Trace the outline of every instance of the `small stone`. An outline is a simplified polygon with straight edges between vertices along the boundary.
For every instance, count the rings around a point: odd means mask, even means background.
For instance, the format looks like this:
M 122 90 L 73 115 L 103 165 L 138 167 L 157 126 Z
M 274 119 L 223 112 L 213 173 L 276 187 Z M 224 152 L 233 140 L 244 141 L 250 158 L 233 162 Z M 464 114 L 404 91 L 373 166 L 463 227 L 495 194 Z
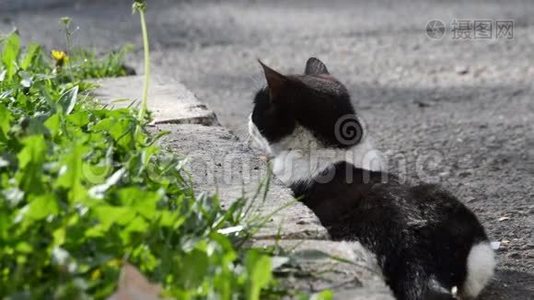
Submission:
M 456 67 L 455 68 L 455 72 L 460 75 L 464 75 L 468 73 L 469 73 L 469 68 L 466 66 L 458 66 Z
M 412 101 L 416 104 L 417 104 L 418 107 L 423 108 L 432 106 L 430 104 L 423 101 L 417 100 Z
M 472 171 L 468 170 L 466 171 L 460 172 L 458 175 L 463 178 L 470 176 L 473 174 Z
M 478 199 L 472 196 L 469 196 L 465 198 L 465 201 L 468 203 L 476 202 Z
M 510 219 L 510 217 L 504 216 L 502 217 L 501 217 L 497 220 L 500 222 L 505 221 Z
M 521 95 L 523 92 L 523 90 L 519 89 L 517 90 L 515 90 L 512 94 L 513 97 Z
M 486 71 L 486 67 L 481 67 L 483 68 L 477 68 L 474 72 L 474 77 L 477 77 L 484 73 Z

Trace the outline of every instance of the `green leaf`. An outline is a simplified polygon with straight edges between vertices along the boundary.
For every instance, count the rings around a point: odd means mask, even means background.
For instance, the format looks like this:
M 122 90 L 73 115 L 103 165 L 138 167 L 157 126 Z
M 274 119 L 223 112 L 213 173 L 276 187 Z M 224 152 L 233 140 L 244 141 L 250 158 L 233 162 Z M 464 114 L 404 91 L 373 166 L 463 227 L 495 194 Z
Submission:
M 186 217 L 181 215 L 176 212 L 171 212 L 167 211 L 163 210 L 165 211 L 160 211 L 159 218 L 159 226 L 164 227 L 169 227 L 173 230 L 175 230 L 179 227 L 186 221 Z
M 112 138 L 120 145 L 126 148 L 132 147 L 133 135 L 135 131 L 135 124 L 131 121 L 134 120 L 123 115 L 119 115 L 117 111 L 112 112 L 117 115 L 112 118 L 107 118 L 99 122 L 92 128 L 96 131 L 103 131 L 111 135 Z
M 57 229 L 52 233 L 52 234 L 54 242 L 54 246 L 58 247 L 62 246 L 65 241 L 66 233 L 65 227 L 61 227 Z
M 138 187 L 130 187 L 121 189 L 118 193 L 121 204 L 127 206 L 136 211 L 140 214 L 147 219 L 151 219 L 156 217 L 157 210 L 156 209 L 157 202 L 161 199 L 161 195 L 155 192 L 145 191 Z
M 84 161 L 82 165 L 82 171 L 84 176 L 84 180 L 88 183 L 92 185 L 100 185 L 105 182 L 110 175 L 113 170 L 112 161 L 111 159 L 103 158 L 96 164 L 89 161 Z M 89 189 L 89 193 L 91 197 L 96 198 L 103 198 L 104 194 L 114 183 L 110 183 L 107 187 L 103 186 L 94 186 Z
M 66 119 L 75 126 L 80 127 L 86 126 L 90 121 L 90 117 L 88 112 L 86 111 L 76 111 L 69 115 L 68 115 Z
M 128 207 L 121 207 L 106 205 L 101 205 L 94 208 L 95 215 L 99 221 L 102 226 L 107 229 L 114 224 L 125 225 L 129 223 L 135 216 L 135 212 L 131 211 Z
M 21 69 L 26 70 L 33 64 L 40 53 L 41 49 L 40 45 L 35 43 L 31 43 L 28 47 L 25 55 L 24 58 L 21 63 Z
M 81 200 L 86 194 L 86 191 L 82 185 L 83 171 L 82 167 L 84 154 L 89 150 L 87 147 L 80 144 L 75 144 L 66 156 L 63 166 L 64 170 L 57 180 L 57 186 L 62 187 L 68 189 L 68 194 L 71 201 Z
M 182 276 L 183 284 L 185 288 L 191 289 L 199 286 L 204 280 L 206 276 L 209 266 L 209 259 L 206 252 L 199 249 L 195 249 L 188 254 L 188 255 L 184 257 L 182 270 L 186 272 Z
M 11 126 L 11 122 L 13 119 L 11 112 L 1 103 L 0 104 L 0 138 L 4 137 L 4 139 L 7 139 L 8 132 Z
M 60 133 L 61 127 L 61 119 L 59 114 L 54 114 L 47 119 L 44 124 L 47 129 L 48 129 L 52 136 L 56 136 Z
M 79 88 L 77 85 L 69 90 L 62 94 L 58 102 L 58 103 L 61 107 L 63 112 L 67 115 L 71 113 L 75 106 L 77 101 Z
M 324 290 L 320 292 L 313 294 L 310 298 L 310 300 L 332 300 L 334 295 L 334 293 L 330 290 Z
M 59 211 L 59 206 L 55 197 L 51 194 L 44 194 L 46 195 L 35 196 L 30 198 L 30 201 L 28 205 L 28 209 L 25 216 L 34 220 L 41 220 L 46 218 L 49 216 L 55 216 Z
M 33 247 L 28 243 L 24 241 L 20 241 L 15 247 L 15 250 L 18 252 L 28 254 L 32 252 L 33 251 Z
M 124 230 L 126 232 L 144 232 L 148 229 L 149 225 L 142 217 L 138 216 L 137 216 L 130 222 Z
M 17 178 L 23 190 L 27 193 L 40 194 L 43 189 L 43 183 L 41 179 L 42 171 L 43 171 L 42 166 L 46 157 L 47 147 L 46 143 L 42 135 L 36 135 L 25 138 L 22 142 L 24 146 L 17 156 L 19 163 L 19 170 Z
M 271 268 L 271 263 L 270 258 L 266 255 L 260 253 L 256 250 L 249 250 L 245 258 L 245 264 L 247 272 L 249 276 L 247 283 L 246 298 L 249 300 L 255 300 L 260 299 L 260 294 L 262 289 L 266 287 L 270 282 L 272 277 Z
M 20 50 L 20 37 L 16 34 L 12 34 L 6 39 L 2 54 L 2 61 L 4 65 L 7 72 L 7 79 L 11 79 L 15 73 L 17 68 L 17 60 Z

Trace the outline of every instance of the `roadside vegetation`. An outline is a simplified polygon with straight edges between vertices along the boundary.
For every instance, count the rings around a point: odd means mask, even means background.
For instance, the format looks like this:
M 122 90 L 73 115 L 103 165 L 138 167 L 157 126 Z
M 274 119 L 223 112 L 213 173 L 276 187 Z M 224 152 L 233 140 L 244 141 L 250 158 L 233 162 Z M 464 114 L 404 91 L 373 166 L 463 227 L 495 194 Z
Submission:
M 152 281 L 162 284 L 166 295 L 177 299 L 200 298 L 232 299 L 237 298 L 258 299 L 263 290 L 274 286 L 270 257 L 260 250 L 242 247 L 253 228 L 244 224 L 244 200 L 239 200 L 226 210 L 222 209 L 216 196 L 196 195 L 181 167 L 182 162 L 156 145 L 158 137 L 148 134 L 145 127 L 149 120 L 133 108 L 111 110 L 99 105 L 89 93 L 94 86 L 85 79 L 97 77 L 122 76 L 126 71 L 122 64 L 123 50 L 100 58 L 87 51 L 44 51 L 37 43 L 22 48 L 17 34 L 11 34 L 1 40 L 0 85 L 0 294 L 8 299 L 66 299 L 105 298 L 115 291 L 122 268 L 127 263 L 133 265 Z

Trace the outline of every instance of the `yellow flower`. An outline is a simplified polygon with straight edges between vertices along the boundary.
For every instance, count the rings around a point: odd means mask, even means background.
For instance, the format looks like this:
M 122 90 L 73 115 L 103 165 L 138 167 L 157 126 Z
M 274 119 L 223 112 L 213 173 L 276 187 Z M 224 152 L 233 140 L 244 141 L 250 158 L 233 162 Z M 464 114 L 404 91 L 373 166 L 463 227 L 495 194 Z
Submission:
M 93 281 L 97 280 L 101 277 L 102 273 L 100 270 L 101 269 L 95 269 L 91 274 L 91 280 L 93 280 Z
M 56 66 L 62 67 L 66 62 L 67 63 L 69 58 L 65 51 L 58 50 L 52 50 L 51 53 L 52 58 L 56 61 Z
M 113 259 L 109 260 L 106 264 L 108 266 L 114 268 L 119 268 L 122 264 L 122 260 L 118 259 Z

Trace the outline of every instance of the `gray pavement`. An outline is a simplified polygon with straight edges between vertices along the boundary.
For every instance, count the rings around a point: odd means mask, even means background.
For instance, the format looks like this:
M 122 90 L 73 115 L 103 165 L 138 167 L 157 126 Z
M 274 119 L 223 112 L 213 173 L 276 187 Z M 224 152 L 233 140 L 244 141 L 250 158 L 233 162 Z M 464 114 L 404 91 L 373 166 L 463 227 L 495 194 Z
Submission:
M 148 17 L 152 41 L 154 69 L 161 75 L 180 80 L 217 114 L 220 122 L 242 138 L 246 133 L 246 118 L 251 108 L 251 98 L 255 90 L 263 84 L 257 57 L 282 72 L 301 72 L 308 56 L 317 56 L 325 62 L 331 72 L 347 85 L 359 112 L 365 119 L 378 147 L 390 156 L 392 168 L 410 178 L 442 183 L 477 213 L 493 240 L 500 242 L 498 274 L 482 299 L 534 299 L 534 152 L 534 90 L 532 86 L 534 75 L 534 0 L 492 1 L 441 1 L 437 0 L 367 1 L 150 1 Z M 99 50 L 111 49 L 129 41 L 138 46 L 129 63 L 141 72 L 140 34 L 137 18 L 131 15 L 129 1 L 86 1 L 36 0 L 37 6 L 10 4 L 0 7 L 0 32 L 5 33 L 16 25 L 25 41 L 40 41 L 53 48 L 64 48 L 64 41 L 57 19 L 67 14 L 79 27 L 73 43 Z M 425 35 L 426 23 L 437 18 L 448 24 L 454 19 L 514 20 L 514 39 L 458 40 L 449 31 L 442 39 L 432 40 Z

